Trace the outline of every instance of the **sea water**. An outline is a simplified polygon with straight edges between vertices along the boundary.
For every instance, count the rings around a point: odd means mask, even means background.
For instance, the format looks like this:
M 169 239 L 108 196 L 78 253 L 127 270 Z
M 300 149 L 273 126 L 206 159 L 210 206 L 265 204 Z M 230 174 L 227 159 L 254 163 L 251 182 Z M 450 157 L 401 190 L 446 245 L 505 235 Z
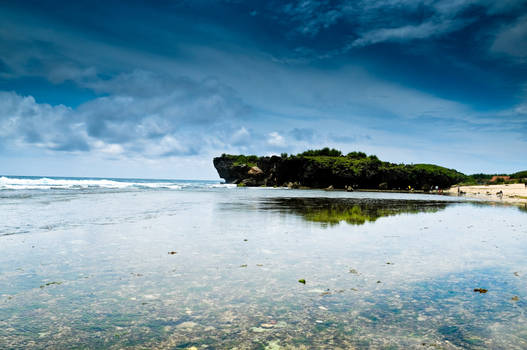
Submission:
M 527 348 L 527 212 L 521 208 L 430 195 L 257 188 L 238 188 L 215 181 L 133 180 L 109 179 L 0 177 L 0 348 L 5 349 L 113 349 L 252 349 L 369 348 L 392 349 L 523 349 Z

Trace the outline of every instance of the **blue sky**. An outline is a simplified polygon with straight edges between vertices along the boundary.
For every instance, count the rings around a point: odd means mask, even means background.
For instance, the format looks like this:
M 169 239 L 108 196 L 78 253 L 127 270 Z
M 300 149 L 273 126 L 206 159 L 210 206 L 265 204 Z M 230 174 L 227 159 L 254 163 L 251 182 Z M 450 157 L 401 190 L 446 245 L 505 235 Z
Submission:
M 357 149 L 391 162 L 434 163 L 467 172 L 511 172 L 527 169 L 527 7 L 526 1 L 456 0 L 268 1 L 179 1 L 73 1 L 7 1 L 0 4 L 0 174 L 217 179 L 211 158 L 222 153 L 274 154 L 283 152 L 296 153 L 309 148 L 329 146 L 349 152 Z

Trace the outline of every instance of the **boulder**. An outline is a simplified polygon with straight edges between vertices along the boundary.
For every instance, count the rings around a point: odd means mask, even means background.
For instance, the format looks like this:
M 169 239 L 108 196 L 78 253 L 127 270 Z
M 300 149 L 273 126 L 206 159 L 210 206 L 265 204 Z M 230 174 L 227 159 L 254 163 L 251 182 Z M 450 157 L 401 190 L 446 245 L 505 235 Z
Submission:
M 259 175 L 263 174 L 263 172 L 258 166 L 254 166 L 250 168 L 247 173 L 250 175 L 256 176 L 254 175 Z

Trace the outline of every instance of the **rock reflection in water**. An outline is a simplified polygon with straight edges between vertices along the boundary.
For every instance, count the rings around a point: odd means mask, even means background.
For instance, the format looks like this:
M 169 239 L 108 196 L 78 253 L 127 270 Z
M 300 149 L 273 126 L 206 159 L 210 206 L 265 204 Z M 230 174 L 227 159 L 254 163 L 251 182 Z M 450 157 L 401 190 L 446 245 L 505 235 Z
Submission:
M 404 214 L 431 213 L 436 212 L 443 209 L 453 202 L 439 201 L 399 200 L 381 200 L 353 198 L 276 198 L 266 199 L 263 203 L 262 207 L 266 209 L 275 210 L 282 213 L 299 215 L 307 221 L 316 222 L 320 223 L 324 226 L 330 226 L 345 222 L 352 225 L 362 225 L 368 222 L 373 222 L 382 217 Z

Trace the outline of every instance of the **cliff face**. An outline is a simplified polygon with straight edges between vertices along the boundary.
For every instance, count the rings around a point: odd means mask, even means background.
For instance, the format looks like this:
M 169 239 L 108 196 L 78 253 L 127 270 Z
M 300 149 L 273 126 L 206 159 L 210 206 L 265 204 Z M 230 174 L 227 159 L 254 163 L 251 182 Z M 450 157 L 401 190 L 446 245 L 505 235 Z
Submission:
M 288 178 L 287 174 L 291 171 L 291 167 L 285 167 L 286 161 L 280 157 L 275 156 L 269 157 L 261 157 L 257 159 L 255 163 L 241 162 L 233 157 L 227 155 L 215 158 L 213 163 L 220 177 L 224 179 L 228 183 L 242 184 L 248 186 L 279 186 L 285 183 Z
M 466 176 L 454 170 L 427 164 L 408 165 L 383 162 L 373 156 L 357 159 L 344 156 L 293 156 L 285 158 L 276 156 L 268 157 L 223 155 L 214 159 L 213 163 L 218 172 L 219 176 L 227 182 L 249 186 L 303 186 L 315 188 L 325 188 L 331 186 L 335 188 L 405 189 L 409 186 L 416 189 L 429 189 L 433 187 L 446 188 L 463 180 Z

